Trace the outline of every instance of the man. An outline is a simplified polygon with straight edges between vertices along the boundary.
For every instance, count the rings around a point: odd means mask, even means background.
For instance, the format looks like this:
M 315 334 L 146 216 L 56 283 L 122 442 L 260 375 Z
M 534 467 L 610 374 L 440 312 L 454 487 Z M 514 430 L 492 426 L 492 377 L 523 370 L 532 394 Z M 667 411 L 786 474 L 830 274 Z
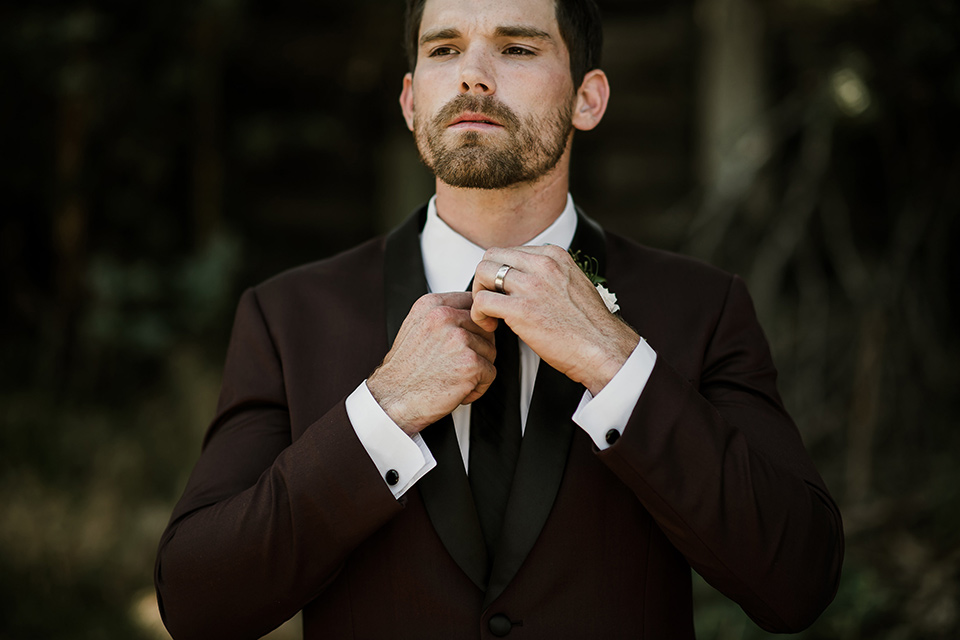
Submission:
M 742 606 L 757 623 L 771 631 L 796 631 L 810 624 L 834 596 L 842 558 L 841 518 L 778 397 L 770 354 L 742 281 L 694 261 L 642 247 L 603 231 L 574 208 L 567 191 L 572 131 L 596 127 L 605 112 L 610 88 L 598 66 L 599 16 L 592 0 L 413 0 L 407 7 L 413 71 L 404 78 L 400 103 L 424 161 L 437 174 L 437 197 L 392 234 L 325 261 L 299 268 L 247 291 L 241 299 L 226 364 L 219 407 L 193 474 L 161 542 L 155 578 L 164 619 L 175 638 L 258 638 L 302 609 L 306 638 L 693 638 L 690 567 Z M 568 248 L 616 293 L 622 310 L 614 314 L 568 252 Z

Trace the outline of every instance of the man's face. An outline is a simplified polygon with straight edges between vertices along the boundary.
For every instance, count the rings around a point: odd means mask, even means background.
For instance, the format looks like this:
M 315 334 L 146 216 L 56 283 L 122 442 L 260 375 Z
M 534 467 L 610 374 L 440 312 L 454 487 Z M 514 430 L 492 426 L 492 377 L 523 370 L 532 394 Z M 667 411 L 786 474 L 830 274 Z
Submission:
M 406 77 L 401 101 L 408 124 L 412 129 L 423 161 L 443 183 L 462 188 L 499 189 L 520 183 L 535 181 L 553 169 L 565 152 L 572 128 L 571 119 L 575 95 L 570 73 L 568 53 L 556 23 L 554 0 L 427 0 L 420 28 L 419 52 L 415 73 Z

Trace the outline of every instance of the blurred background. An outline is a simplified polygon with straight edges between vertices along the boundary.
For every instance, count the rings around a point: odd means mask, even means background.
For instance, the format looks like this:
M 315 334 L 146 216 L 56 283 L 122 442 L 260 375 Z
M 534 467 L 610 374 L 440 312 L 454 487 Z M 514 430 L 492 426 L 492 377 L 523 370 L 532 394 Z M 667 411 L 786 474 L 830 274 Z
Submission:
M 234 306 L 242 290 L 285 268 L 333 254 L 392 226 L 431 194 L 432 179 L 420 165 L 396 104 L 403 72 L 401 0 L 358 0 L 334 3 L 299 0 L 167 0 L 163 2 L 54 1 L 4 4 L 0 11 L 0 499 L 0 640 L 166 638 L 156 612 L 151 573 L 157 541 L 196 457 L 215 403 Z M 605 68 L 614 87 L 610 109 L 599 130 L 576 136 L 572 190 L 579 205 L 606 226 L 644 243 L 697 256 L 747 278 L 781 373 L 781 391 L 844 515 L 848 546 L 843 581 L 835 602 L 803 639 L 923 639 L 960 637 L 960 392 L 960 260 L 956 244 L 960 236 L 960 11 L 951 0 L 601 0 L 606 22 Z M 766 638 L 733 604 L 697 580 L 697 633 L 705 640 Z M 275 633 L 274 638 L 298 638 L 295 623 Z

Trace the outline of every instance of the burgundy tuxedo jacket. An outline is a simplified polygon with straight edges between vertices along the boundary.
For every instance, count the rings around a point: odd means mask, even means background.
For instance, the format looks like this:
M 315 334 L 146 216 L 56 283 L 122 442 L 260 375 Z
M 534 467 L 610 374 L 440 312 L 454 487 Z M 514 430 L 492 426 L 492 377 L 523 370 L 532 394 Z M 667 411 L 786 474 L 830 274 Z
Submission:
M 379 365 L 414 300 L 427 291 L 417 237 L 425 214 L 424 208 L 394 232 L 335 257 L 287 272 L 245 292 L 240 301 L 226 362 L 219 405 L 196 466 L 160 543 L 155 576 L 162 615 L 174 639 L 257 638 L 303 609 L 304 638 L 432 639 L 508 637 L 519 639 L 606 638 L 692 639 L 691 567 L 770 631 L 797 631 L 809 625 L 831 601 L 838 585 L 843 549 L 841 517 L 780 400 L 769 350 L 742 280 L 696 261 L 646 248 L 604 231 L 580 213 L 574 247 L 599 259 L 610 289 L 618 295 L 622 315 L 658 353 L 657 363 L 620 440 L 603 452 L 570 420 L 584 389 L 541 362 L 504 526 L 504 538 L 489 564 L 450 417 L 422 432 L 439 464 L 398 501 L 394 498 L 349 424 L 343 400 Z

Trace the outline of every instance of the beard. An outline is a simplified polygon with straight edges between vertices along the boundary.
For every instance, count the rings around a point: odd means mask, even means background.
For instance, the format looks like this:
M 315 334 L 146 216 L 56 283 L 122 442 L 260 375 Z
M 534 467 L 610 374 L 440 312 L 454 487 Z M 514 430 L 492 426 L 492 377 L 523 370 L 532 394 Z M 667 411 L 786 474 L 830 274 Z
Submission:
M 451 101 L 426 123 L 415 116 L 414 123 L 415 137 L 422 162 L 443 182 L 454 187 L 476 189 L 502 189 L 516 184 L 536 181 L 556 166 L 564 152 L 572 129 L 572 99 L 559 107 L 552 117 L 527 116 L 523 120 L 509 108 L 494 97 L 463 94 Z M 488 116 L 503 126 L 507 135 L 501 136 L 495 132 L 488 134 L 475 131 L 448 131 L 447 123 L 467 111 Z

